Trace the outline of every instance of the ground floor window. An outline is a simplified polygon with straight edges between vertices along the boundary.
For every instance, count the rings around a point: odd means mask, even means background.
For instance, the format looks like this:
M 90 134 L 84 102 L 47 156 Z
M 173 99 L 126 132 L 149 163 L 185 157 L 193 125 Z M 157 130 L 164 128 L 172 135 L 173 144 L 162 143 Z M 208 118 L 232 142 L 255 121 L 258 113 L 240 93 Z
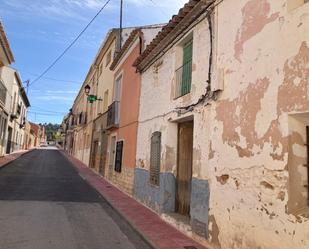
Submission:
M 288 119 L 289 121 L 289 134 L 288 157 L 289 185 L 288 192 L 289 190 L 288 201 L 288 213 L 295 213 L 301 212 L 302 208 L 307 208 L 309 205 L 309 141 L 309 113 L 301 113 L 299 114 L 289 115 Z M 284 195 L 281 193 L 279 197 L 284 201 Z
M 122 165 L 123 149 L 123 143 L 124 145 L 123 141 L 117 141 L 116 146 L 115 164 L 115 171 L 117 172 L 121 172 Z
M 308 188 L 307 189 L 307 204 L 309 207 L 309 126 L 306 126 L 306 142 L 305 146 L 306 144 L 307 154 L 307 159 L 305 164 L 303 165 L 306 167 L 307 171 L 307 183 L 304 187 Z
M 154 184 L 155 185 L 159 185 L 160 168 L 161 156 L 161 132 L 154 132 L 152 135 L 151 140 L 150 159 L 150 183 Z

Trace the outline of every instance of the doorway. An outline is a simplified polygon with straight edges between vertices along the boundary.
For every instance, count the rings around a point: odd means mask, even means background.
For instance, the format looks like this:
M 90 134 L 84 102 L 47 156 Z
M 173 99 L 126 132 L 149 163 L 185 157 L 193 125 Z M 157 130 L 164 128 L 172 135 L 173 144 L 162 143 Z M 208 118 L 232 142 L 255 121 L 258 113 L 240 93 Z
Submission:
M 114 169 L 114 165 L 116 150 L 116 136 L 112 136 L 111 139 L 110 147 L 109 164 L 109 174 L 112 174 Z
M 190 216 L 191 189 L 192 173 L 193 139 L 193 121 L 188 122 L 179 123 L 178 128 L 178 144 L 177 167 L 176 190 L 176 212 L 182 215 Z
M 96 170 L 98 170 L 98 156 L 99 158 L 98 152 L 98 148 L 99 144 L 98 141 L 94 141 L 93 144 L 92 159 L 91 167 L 95 169 Z
M 7 143 L 6 154 L 10 154 L 12 145 L 12 128 L 10 127 L 8 127 L 8 138 Z
M 108 142 L 108 136 L 105 131 L 102 131 L 101 138 L 101 153 L 100 151 L 101 156 L 100 161 L 99 173 L 103 176 L 105 176 L 105 171 L 106 157 Z

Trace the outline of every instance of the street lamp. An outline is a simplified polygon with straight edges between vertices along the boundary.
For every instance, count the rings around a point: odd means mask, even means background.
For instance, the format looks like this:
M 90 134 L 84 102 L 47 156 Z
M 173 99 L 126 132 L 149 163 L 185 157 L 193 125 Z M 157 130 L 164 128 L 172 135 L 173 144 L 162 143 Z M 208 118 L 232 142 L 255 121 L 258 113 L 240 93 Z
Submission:
M 87 84 L 84 88 L 85 94 L 88 96 L 90 92 L 91 87 Z
M 102 98 L 99 98 L 95 95 L 91 95 L 90 93 L 91 87 L 87 84 L 84 88 L 85 94 L 88 96 L 87 99 L 88 102 L 92 103 L 96 101 L 102 101 Z

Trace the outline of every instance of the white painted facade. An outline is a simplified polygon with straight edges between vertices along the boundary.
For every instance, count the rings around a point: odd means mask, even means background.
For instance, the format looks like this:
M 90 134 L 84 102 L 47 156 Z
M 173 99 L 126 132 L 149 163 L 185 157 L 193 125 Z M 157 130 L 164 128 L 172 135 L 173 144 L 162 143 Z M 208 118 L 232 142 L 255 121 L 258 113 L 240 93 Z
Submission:
M 177 123 L 187 119 L 194 119 L 193 160 L 193 177 L 208 181 L 210 190 L 208 223 L 209 240 L 216 247 L 224 249 L 288 249 L 292 248 L 304 249 L 309 247 L 308 192 L 304 186 L 308 183 L 307 173 L 303 166 L 308 161 L 304 147 L 305 140 L 304 127 L 308 125 L 309 101 L 309 3 L 298 3 L 296 7 L 291 7 L 292 0 L 243 0 L 239 1 L 223 0 L 215 9 L 213 17 L 214 25 L 213 63 L 211 82 L 212 90 L 221 90 L 217 100 L 210 100 L 185 113 L 177 109 L 197 102 L 206 89 L 208 76 L 210 43 L 207 19 L 203 20 L 187 32 L 183 39 L 192 35 L 193 43 L 192 89 L 190 94 L 174 100 L 175 71 L 178 65 L 177 43 L 165 51 L 142 75 L 139 123 L 136 160 L 138 168 L 149 169 L 151 134 L 156 131 L 162 131 L 161 172 L 170 172 L 177 175 Z

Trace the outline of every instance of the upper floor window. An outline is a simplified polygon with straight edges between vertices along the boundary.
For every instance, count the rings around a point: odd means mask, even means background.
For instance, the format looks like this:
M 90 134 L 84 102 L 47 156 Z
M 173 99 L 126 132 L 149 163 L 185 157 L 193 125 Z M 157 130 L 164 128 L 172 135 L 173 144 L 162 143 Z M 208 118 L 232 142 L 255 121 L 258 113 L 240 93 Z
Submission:
M 106 56 L 106 68 L 108 66 L 111 61 L 111 51 L 109 51 Z
M 6 92 L 7 92 L 6 88 L 2 82 L 1 80 L 0 83 L 0 103 L 1 101 L 4 105 L 5 104 L 6 98 Z
M 190 41 L 186 42 L 181 48 L 182 59 L 182 63 L 181 66 L 176 69 L 176 85 L 175 98 L 177 98 L 187 94 L 190 93 L 191 89 L 192 73 L 192 61 L 193 43 L 191 39 Z

